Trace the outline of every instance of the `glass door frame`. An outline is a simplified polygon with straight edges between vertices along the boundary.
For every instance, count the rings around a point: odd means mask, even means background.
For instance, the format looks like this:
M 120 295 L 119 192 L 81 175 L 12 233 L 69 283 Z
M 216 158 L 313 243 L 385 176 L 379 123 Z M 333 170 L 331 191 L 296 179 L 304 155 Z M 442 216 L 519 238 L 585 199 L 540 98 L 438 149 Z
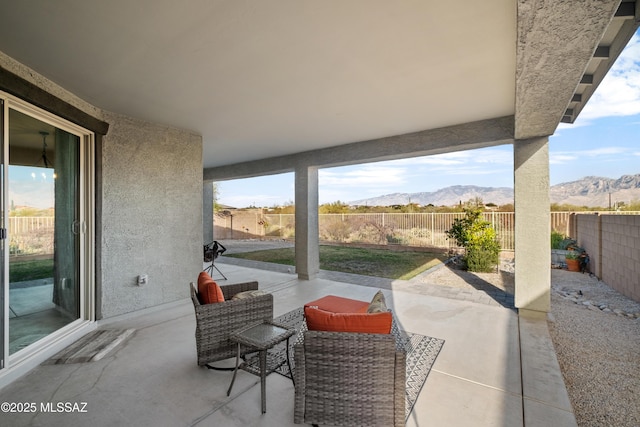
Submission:
M 79 318 L 33 344 L 10 355 L 8 342 L 9 338 L 8 303 L 9 305 L 8 238 L 0 241 L 4 248 L 3 265 L 2 289 L 4 302 L 4 312 L 2 316 L 3 334 L 1 347 L 3 351 L 4 366 L 0 368 L 7 368 L 17 364 L 83 327 L 88 323 L 95 322 L 95 181 L 95 134 L 90 131 L 13 96 L 0 91 L 0 99 L 5 100 L 2 107 L 3 125 L 3 164 L 2 191 L 6 196 L 8 188 L 8 159 L 9 109 L 15 110 L 70 133 L 79 137 L 80 145 L 80 180 L 79 199 L 80 209 L 79 216 L 81 237 L 79 246 L 80 309 Z M 8 198 L 4 196 L 2 210 L 8 212 Z
M 0 305 L 0 371 L 5 367 L 8 354 L 7 343 L 4 338 L 8 336 L 8 330 L 9 322 L 5 315 L 8 311 L 8 299 L 5 290 L 8 286 L 9 281 L 8 276 L 8 256 L 4 257 L 8 252 L 8 242 L 6 218 L 7 212 L 7 204 L 5 200 L 7 192 L 7 181 L 5 161 L 8 155 L 8 144 L 5 144 L 8 138 L 8 127 L 4 126 L 6 113 L 5 106 L 6 102 L 0 96 L 0 202 Z

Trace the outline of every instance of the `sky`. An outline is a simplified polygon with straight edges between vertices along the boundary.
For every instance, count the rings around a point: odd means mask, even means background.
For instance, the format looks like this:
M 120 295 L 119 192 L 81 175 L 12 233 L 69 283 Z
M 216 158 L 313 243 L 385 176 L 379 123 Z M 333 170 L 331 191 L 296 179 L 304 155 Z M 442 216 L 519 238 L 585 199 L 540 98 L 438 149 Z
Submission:
M 54 207 L 54 189 L 53 168 L 19 166 L 13 165 L 8 168 L 9 178 L 9 199 L 10 206 L 28 206 L 43 209 Z
M 630 41 L 573 124 L 560 124 L 554 135 L 549 138 L 551 185 L 578 180 L 586 176 L 613 178 L 640 173 L 640 29 Z M 324 169 L 319 170 L 319 204 L 338 201 L 349 202 L 394 193 L 430 192 L 453 185 L 474 185 L 486 187 L 513 187 L 513 150 L 511 145 L 422 157 Z M 268 207 L 292 203 L 294 199 L 294 174 L 284 174 L 219 182 L 217 203 L 235 207 L 259 206 Z

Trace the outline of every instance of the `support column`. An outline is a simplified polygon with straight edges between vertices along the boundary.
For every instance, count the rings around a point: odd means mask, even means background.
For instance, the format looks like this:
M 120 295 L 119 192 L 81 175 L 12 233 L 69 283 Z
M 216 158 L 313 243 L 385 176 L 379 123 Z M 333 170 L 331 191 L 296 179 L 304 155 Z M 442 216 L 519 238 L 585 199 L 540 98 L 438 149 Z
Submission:
M 211 243 L 214 239 L 213 230 L 213 183 L 210 181 L 204 181 L 203 184 L 203 244 Z
M 551 259 L 550 250 L 550 208 L 549 185 L 549 160 L 548 137 L 542 137 L 523 140 L 516 140 L 514 144 L 514 191 L 515 213 L 515 306 L 524 314 L 523 310 L 546 312 L 550 310 Z
M 318 213 L 318 167 L 297 166 L 295 172 L 295 258 L 296 270 L 299 279 L 306 280 L 310 280 L 316 277 L 319 272 L 319 236 Z

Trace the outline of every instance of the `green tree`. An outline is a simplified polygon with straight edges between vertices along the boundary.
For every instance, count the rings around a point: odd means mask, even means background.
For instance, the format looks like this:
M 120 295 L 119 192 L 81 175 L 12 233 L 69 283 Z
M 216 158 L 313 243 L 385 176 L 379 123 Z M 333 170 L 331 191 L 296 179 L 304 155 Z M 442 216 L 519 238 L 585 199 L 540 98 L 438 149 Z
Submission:
M 349 205 L 340 201 L 336 201 L 331 203 L 320 205 L 319 210 L 319 214 L 323 214 L 348 213 L 350 210 Z
M 455 219 L 450 229 L 446 231 L 447 238 L 453 238 L 457 245 L 465 249 L 464 260 L 469 271 L 480 272 L 491 272 L 498 263 L 500 250 L 500 245 L 497 239 L 496 233 L 490 222 L 486 221 L 482 218 L 482 210 L 480 207 L 464 209 L 465 217 Z
M 274 207 L 270 209 L 273 213 L 278 214 L 294 214 L 295 212 L 295 206 L 294 202 L 290 200 L 283 205 L 281 206 L 274 206 Z
M 640 199 L 634 199 L 627 203 L 621 207 L 621 210 L 626 211 L 640 211 Z

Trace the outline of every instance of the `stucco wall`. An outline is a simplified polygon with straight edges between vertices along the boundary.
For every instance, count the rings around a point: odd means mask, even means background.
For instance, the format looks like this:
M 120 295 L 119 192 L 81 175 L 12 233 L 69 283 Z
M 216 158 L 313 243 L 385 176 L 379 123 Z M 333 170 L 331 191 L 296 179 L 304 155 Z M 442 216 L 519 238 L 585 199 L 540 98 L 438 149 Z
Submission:
M 188 283 L 196 279 L 202 267 L 202 194 L 202 137 L 191 132 L 159 125 L 108 112 L 94 106 L 0 51 L 0 66 L 41 89 L 93 117 L 109 124 L 109 131 L 96 148 L 96 255 L 96 314 L 98 319 L 109 317 L 189 297 Z M 136 284 L 138 274 L 149 274 L 149 283 L 139 288 Z
M 188 283 L 195 280 L 202 267 L 202 148 L 201 137 L 190 132 L 166 127 L 109 113 L 104 118 L 111 126 L 102 143 L 102 247 L 101 302 L 98 314 L 105 318 L 188 297 Z M 143 286 L 137 286 L 137 275 L 147 274 L 150 280 Z
M 628 297 L 640 302 L 640 215 L 577 215 L 577 242 L 586 249 L 591 258 L 591 270 L 610 286 Z M 592 238 L 600 222 L 601 238 L 599 242 Z M 600 260 L 593 256 L 600 250 L 601 255 Z

